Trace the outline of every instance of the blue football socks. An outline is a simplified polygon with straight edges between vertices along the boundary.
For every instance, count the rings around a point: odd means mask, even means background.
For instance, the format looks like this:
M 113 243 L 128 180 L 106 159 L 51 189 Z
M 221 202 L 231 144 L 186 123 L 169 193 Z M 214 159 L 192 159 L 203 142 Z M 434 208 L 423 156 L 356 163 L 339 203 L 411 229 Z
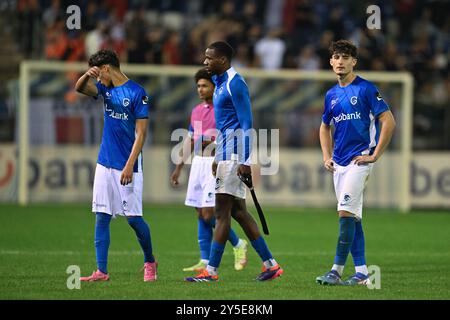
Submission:
M 353 240 L 355 236 L 355 219 L 352 217 L 340 217 L 339 220 L 340 227 L 339 232 L 339 236 L 337 245 L 336 250 L 336 254 L 334 262 L 335 265 L 344 266 L 348 255 L 352 246 Z
M 366 265 L 365 254 L 365 243 L 364 234 L 361 221 L 357 221 L 355 224 L 355 234 L 353 242 L 351 249 L 351 252 L 353 259 L 355 267 L 358 266 Z
M 152 263 L 156 261 L 155 260 L 152 251 L 152 246 L 150 230 L 148 225 L 145 221 L 141 216 L 136 216 L 132 217 L 128 217 L 128 221 L 129 225 L 133 228 L 135 232 L 142 249 L 144 253 L 144 262 L 148 262 Z
M 108 251 L 110 243 L 110 229 L 109 227 L 112 216 L 106 213 L 96 212 L 95 239 L 95 244 L 97 264 L 97 269 L 106 274 L 107 274 L 107 267 Z
M 267 246 L 267 245 L 263 237 L 261 236 L 255 240 L 251 241 L 251 243 L 253 247 L 256 251 L 262 260 L 263 262 L 268 260 L 273 259 L 273 257 Z
M 213 238 L 213 232 L 211 224 L 207 221 L 202 218 L 198 218 L 198 242 L 200 250 L 200 255 L 202 260 L 208 260 L 210 255 L 212 238 Z
M 225 246 L 225 244 L 221 244 L 215 241 L 213 241 L 211 248 L 211 252 L 208 265 L 215 268 L 218 268 L 220 264 L 224 250 Z

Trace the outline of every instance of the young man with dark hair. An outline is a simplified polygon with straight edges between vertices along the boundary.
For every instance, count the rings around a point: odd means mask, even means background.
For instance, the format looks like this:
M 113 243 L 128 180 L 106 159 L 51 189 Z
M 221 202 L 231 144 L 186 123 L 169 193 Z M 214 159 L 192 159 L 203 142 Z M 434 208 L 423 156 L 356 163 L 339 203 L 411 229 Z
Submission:
M 370 283 L 365 257 L 365 244 L 362 221 L 363 192 L 374 163 L 380 158 L 390 142 L 395 126 L 395 120 L 389 108 L 374 84 L 354 74 L 353 69 L 357 62 L 357 48 L 350 41 L 340 40 L 331 44 L 330 49 L 330 63 L 339 82 L 326 93 L 322 121 L 320 128 L 320 140 L 325 169 L 333 173 L 335 191 L 338 202 L 337 208 L 339 219 L 339 234 L 334 262 L 330 272 L 316 278 L 316 282 L 323 285 L 347 285 L 366 284 Z M 353 257 L 356 273 L 343 282 L 341 279 L 347 257 L 350 251 Z M 336 129 L 332 138 L 331 123 Z
M 189 136 L 184 142 L 182 158 L 182 162 L 177 165 L 170 178 L 171 184 L 175 186 L 179 185 L 179 177 L 185 162 L 193 150 L 194 152 L 189 178 L 185 204 L 195 208 L 198 214 L 198 242 L 200 250 L 200 261 L 196 264 L 190 267 L 184 268 L 183 271 L 195 271 L 199 272 L 206 268 L 209 261 L 213 231 L 215 224 L 214 212 L 215 196 L 215 178 L 212 174 L 211 167 L 214 160 L 214 148 L 212 148 L 216 135 L 214 112 L 214 107 L 212 102 L 214 87 L 210 74 L 205 69 L 201 69 L 196 73 L 194 77 L 199 97 L 203 102 L 194 107 L 191 114 L 189 129 Z M 247 241 L 239 238 L 232 228 L 230 232 L 228 239 L 233 246 L 234 256 L 234 266 L 235 270 L 242 270 L 247 263 Z
M 258 254 L 263 262 L 263 272 L 255 279 L 261 281 L 271 280 L 282 275 L 283 271 L 270 252 L 264 239 L 261 235 L 256 222 L 247 210 L 245 200 L 246 191 L 244 183 L 240 180 L 238 175 L 251 175 L 250 159 L 252 140 L 252 129 L 253 124 L 250 99 L 248 88 L 242 76 L 237 73 L 231 65 L 233 50 L 230 45 L 225 42 L 214 42 L 206 49 L 204 62 L 208 71 L 213 74 L 212 79 L 216 85 L 213 98 L 216 126 L 218 133 L 215 160 L 212 168 L 216 181 L 215 191 L 216 195 L 215 204 L 216 227 L 208 265 L 201 273 L 194 277 L 189 277 L 184 280 L 191 282 L 212 282 L 218 280 L 218 269 L 230 230 L 231 216 L 240 224 Z
M 89 70 L 77 80 L 75 90 L 83 94 L 96 98 L 101 95 L 104 101 L 104 126 L 102 140 L 98 157 L 94 181 L 92 211 L 96 213 L 95 242 L 97 265 L 97 270 L 93 272 L 91 276 L 81 277 L 80 281 L 109 281 L 107 266 L 108 251 L 110 242 L 110 224 L 111 218 L 120 215 L 127 217 L 128 222 L 135 232 L 144 254 L 144 281 L 155 281 L 157 277 L 157 264 L 153 255 L 150 231 L 149 227 L 142 217 L 143 166 L 142 151 L 147 132 L 148 122 L 149 97 L 143 88 L 121 72 L 118 58 L 114 51 L 102 50 L 89 57 Z

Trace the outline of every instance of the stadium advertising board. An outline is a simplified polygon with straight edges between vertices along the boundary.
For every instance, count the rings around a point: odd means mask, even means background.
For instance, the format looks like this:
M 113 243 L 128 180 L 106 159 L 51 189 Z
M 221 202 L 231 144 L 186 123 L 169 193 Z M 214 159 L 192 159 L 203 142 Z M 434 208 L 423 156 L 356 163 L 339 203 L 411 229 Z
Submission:
M 29 191 L 31 201 L 44 202 L 57 202 L 90 201 L 98 147 L 59 146 L 57 147 L 33 147 L 30 152 L 29 169 Z M 260 168 L 253 166 L 254 181 L 261 203 L 273 205 L 286 205 L 318 207 L 335 206 L 335 199 L 331 175 L 322 168 L 322 157 L 319 150 L 281 150 L 280 154 L 278 175 L 269 176 L 259 175 Z M 410 167 L 411 181 L 410 192 L 413 207 L 450 207 L 450 163 L 448 163 L 449 153 L 431 153 L 415 153 Z M 170 160 L 170 148 L 162 147 L 152 147 L 144 151 L 144 202 L 165 202 L 184 203 L 188 171 L 186 169 L 180 182 L 182 186 L 175 188 L 169 184 L 169 176 L 174 166 Z M 370 207 L 394 207 L 399 194 L 398 182 L 401 177 L 399 154 L 389 153 L 383 156 L 375 166 L 367 186 L 365 198 L 366 205 Z M 17 181 L 18 171 L 16 146 L 3 144 L 0 148 L 0 202 L 14 202 L 17 196 Z

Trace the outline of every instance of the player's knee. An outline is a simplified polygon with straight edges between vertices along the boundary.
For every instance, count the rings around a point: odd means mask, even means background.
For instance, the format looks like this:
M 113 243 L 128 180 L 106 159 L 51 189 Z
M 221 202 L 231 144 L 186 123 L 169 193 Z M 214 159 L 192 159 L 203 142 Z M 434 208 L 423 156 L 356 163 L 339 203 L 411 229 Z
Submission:
M 221 226 L 230 225 L 231 225 L 231 216 L 229 213 L 229 212 L 224 211 L 220 211 L 216 210 L 214 213 L 215 221 L 216 228 Z
M 138 224 L 142 223 L 143 219 L 141 216 L 137 216 L 135 217 L 127 217 L 128 224 L 133 228 L 135 228 Z
M 202 208 L 200 217 L 206 221 L 210 221 L 213 217 L 214 219 L 214 208 Z

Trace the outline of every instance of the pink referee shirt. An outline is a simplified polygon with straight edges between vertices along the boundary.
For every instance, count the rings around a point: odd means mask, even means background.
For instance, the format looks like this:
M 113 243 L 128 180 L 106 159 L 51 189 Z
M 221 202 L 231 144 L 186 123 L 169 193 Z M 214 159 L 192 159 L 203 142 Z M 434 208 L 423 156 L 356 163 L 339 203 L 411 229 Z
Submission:
M 214 141 L 216 137 L 216 126 L 213 106 L 206 103 L 201 103 L 194 107 L 191 114 L 191 118 L 189 130 L 191 136 L 194 140 L 194 145 L 203 136 L 203 141 Z

